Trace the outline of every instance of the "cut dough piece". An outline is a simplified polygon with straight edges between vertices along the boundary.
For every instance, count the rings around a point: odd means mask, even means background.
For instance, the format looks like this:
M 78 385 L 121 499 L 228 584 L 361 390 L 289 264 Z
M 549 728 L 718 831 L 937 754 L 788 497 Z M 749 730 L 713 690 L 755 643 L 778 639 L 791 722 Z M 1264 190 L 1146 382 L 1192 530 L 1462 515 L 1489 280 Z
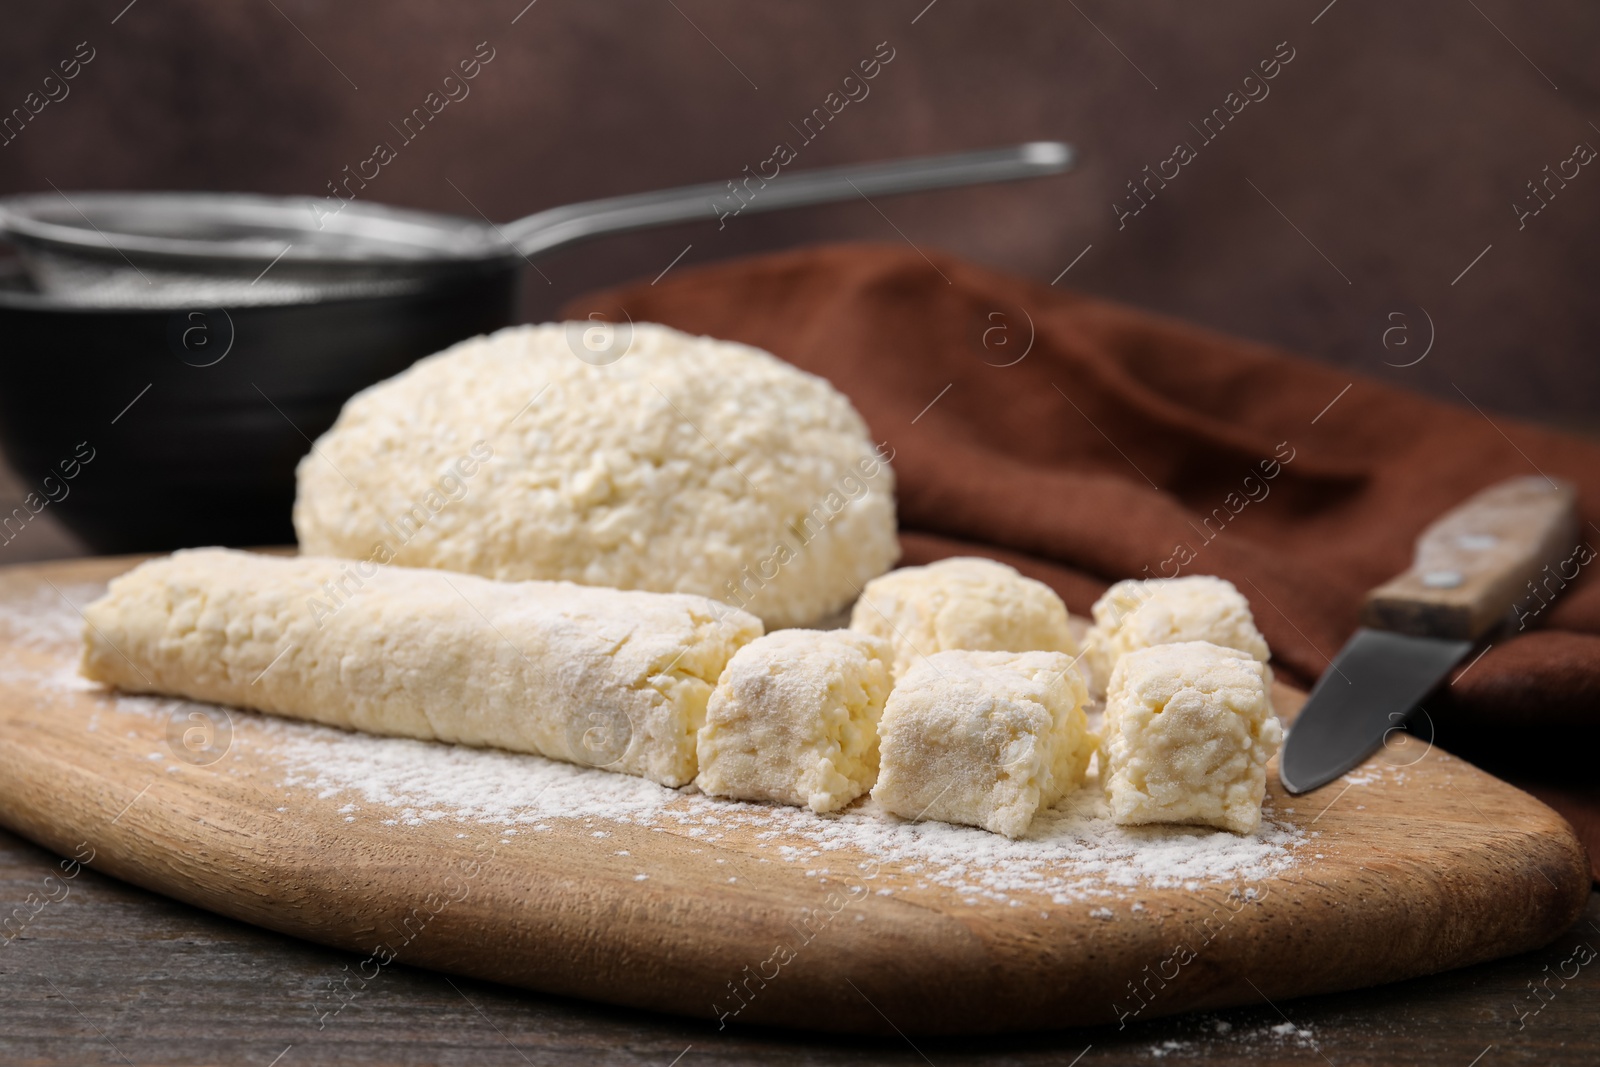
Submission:
M 730 661 L 710 699 L 706 721 L 698 737 L 699 774 L 696 784 L 705 794 L 806 806 L 817 812 L 837 811 L 872 787 L 878 771 L 878 724 L 890 687 L 890 647 L 878 638 L 845 630 L 827 631 L 787 629 L 762 637 L 741 648 Z
M 894 676 L 901 679 L 918 659 L 948 650 L 1009 651 L 1054 651 L 1076 656 L 1079 650 L 1069 628 L 1067 611 L 1059 596 L 1045 584 L 1023 576 L 1013 568 L 999 562 L 975 557 L 955 557 L 927 565 L 896 570 L 868 583 L 852 612 L 851 628 L 883 638 L 894 646 Z
M 880 723 L 880 775 L 871 797 L 889 811 L 909 819 L 928 818 L 977 826 L 1014 838 L 1024 834 L 1038 809 L 1049 807 L 1081 782 L 1096 741 L 1088 732 L 1085 712 L 1086 686 L 1071 658 L 1061 652 L 942 651 L 918 661 L 893 688 Z
M 655 324 L 581 322 L 513 327 L 462 342 L 352 397 L 298 468 L 294 522 L 302 552 L 365 559 L 376 543 L 388 546 L 394 563 L 472 573 L 502 580 L 566 580 L 589 585 L 706 595 L 753 612 L 772 628 L 812 624 L 845 609 L 863 585 L 898 560 L 893 472 L 848 399 L 826 381 L 748 345 L 699 337 Z
M 1085 657 L 1092 694 L 1104 696 L 1117 659 L 1131 651 L 1163 644 L 1201 640 L 1242 651 L 1265 664 L 1270 655 L 1267 644 L 1255 626 L 1249 603 L 1231 582 L 1212 576 L 1194 576 L 1172 579 L 1128 580 L 1115 583 L 1092 607 L 1094 624 L 1087 635 Z
M 1172 823 L 1209 825 L 1248 834 L 1259 826 L 1265 787 L 1265 766 L 1282 741 L 1282 728 L 1271 707 L 1269 668 L 1246 653 L 1206 642 L 1183 642 L 1136 650 L 1121 657 L 1112 674 L 1103 729 L 1100 772 L 1114 821 L 1121 824 Z
M 702 597 L 613 590 L 547 582 L 505 583 L 464 575 L 328 559 L 276 557 L 202 548 L 151 561 L 112 581 L 107 594 L 85 608 L 83 675 L 128 691 L 167 694 L 234 705 L 371 733 L 498 747 L 636 774 L 673 787 L 688 783 L 696 772 L 695 741 L 713 685 L 735 650 L 762 634 L 757 618 Z

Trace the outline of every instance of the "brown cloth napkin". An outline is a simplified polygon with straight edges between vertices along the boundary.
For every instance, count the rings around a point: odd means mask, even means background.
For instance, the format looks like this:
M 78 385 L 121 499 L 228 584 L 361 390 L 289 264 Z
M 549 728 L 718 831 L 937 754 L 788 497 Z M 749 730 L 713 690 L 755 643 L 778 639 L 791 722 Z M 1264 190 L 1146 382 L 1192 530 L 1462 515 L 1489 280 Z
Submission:
M 829 380 L 850 397 L 893 459 L 906 564 L 966 553 L 998 558 L 1055 587 L 1072 611 L 1084 614 L 1110 581 L 1127 577 L 1215 573 L 1247 595 L 1283 678 L 1308 687 L 1354 629 L 1364 592 L 1409 566 L 1415 538 L 1429 522 L 1479 489 L 1508 477 L 1544 473 L 1579 485 L 1585 542 L 1600 547 L 1600 446 L 1474 409 L 1493 397 L 1464 398 L 1460 408 L 1377 383 L 1259 344 L 904 246 L 843 245 L 733 261 L 582 297 L 566 307 L 567 318 L 631 318 L 758 346 Z M 1426 705 L 1441 745 L 1513 781 L 1564 813 L 1600 860 L 1600 774 L 1600 584 L 1585 569 L 1548 608 L 1529 594 L 1526 631 L 1499 639 Z

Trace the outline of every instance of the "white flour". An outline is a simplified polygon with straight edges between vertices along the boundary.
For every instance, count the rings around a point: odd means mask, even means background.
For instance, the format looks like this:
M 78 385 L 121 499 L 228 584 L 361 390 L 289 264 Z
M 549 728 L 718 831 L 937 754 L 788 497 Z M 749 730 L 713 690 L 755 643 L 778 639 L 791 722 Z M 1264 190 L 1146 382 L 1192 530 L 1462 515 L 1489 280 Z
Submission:
M 83 621 L 77 610 L 105 593 L 105 583 L 57 583 L 54 591 L 48 585 L 35 588 L 28 597 L 0 597 L 0 632 L 10 643 L 36 651 L 60 654 L 76 662 Z M 63 595 L 70 603 L 62 602 Z
M 442 820 L 539 829 L 560 818 L 661 829 L 714 844 L 733 832 L 762 841 L 774 859 L 798 863 L 825 874 L 830 856 L 847 853 L 846 871 L 863 859 L 894 865 L 921 884 L 936 884 L 975 899 L 1004 900 L 1022 891 L 1047 894 L 1056 904 L 1128 889 L 1247 885 L 1287 869 L 1304 833 L 1268 820 L 1256 835 L 1244 837 L 1203 828 L 1119 827 L 1108 821 L 1104 799 L 1093 781 L 1055 809 L 1039 814 L 1027 836 L 1015 842 L 981 830 L 933 822 L 907 823 L 882 813 L 868 799 L 838 816 L 820 816 L 805 809 L 711 799 L 690 791 L 674 791 L 642 779 L 526 756 L 399 739 L 375 738 L 297 724 L 274 723 L 275 749 L 286 765 L 285 786 L 308 789 L 327 800 L 357 798 L 372 809 L 367 816 L 409 825 Z
M 1088 899 L 1136 906 L 1138 890 L 1164 888 L 1248 892 L 1249 885 L 1289 870 L 1310 835 L 1266 813 L 1260 830 L 1248 837 L 1200 827 L 1119 827 L 1110 822 L 1102 795 L 1094 779 L 1053 810 L 1040 813 L 1026 836 L 1014 842 L 985 831 L 933 822 L 906 823 L 881 812 L 867 799 L 838 816 L 821 816 L 804 809 L 710 799 L 690 789 L 674 791 L 639 778 L 522 755 L 429 742 L 375 737 L 231 709 L 234 752 L 213 767 L 225 773 L 233 760 L 256 749 L 279 765 L 287 812 L 316 803 L 334 806 L 348 823 L 369 820 L 396 827 L 438 822 L 499 827 L 504 838 L 575 820 L 592 832 L 600 849 L 608 829 L 625 824 L 713 844 L 727 840 L 722 852 L 736 881 L 741 863 L 751 862 L 748 841 L 755 840 L 756 861 L 797 864 L 814 877 L 850 878 L 875 865 L 899 874 L 880 883 L 951 889 L 973 904 L 985 899 L 1023 906 L 1022 895 L 1061 904 Z M 24 673 L 7 664 L 7 680 L 57 692 L 99 690 L 76 676 L 79 617 L 49 590 L 29 601 L 0 601 L 0 629 L 51 655 L 51 669 Z M 165 743 L 164 726 L 181 701 L 131 696 L 104 696 L 117 711 L 152 719 L 150 758 L 179 769 Z M 99 593 L 98 586 L 61 590 L 80 606 Z

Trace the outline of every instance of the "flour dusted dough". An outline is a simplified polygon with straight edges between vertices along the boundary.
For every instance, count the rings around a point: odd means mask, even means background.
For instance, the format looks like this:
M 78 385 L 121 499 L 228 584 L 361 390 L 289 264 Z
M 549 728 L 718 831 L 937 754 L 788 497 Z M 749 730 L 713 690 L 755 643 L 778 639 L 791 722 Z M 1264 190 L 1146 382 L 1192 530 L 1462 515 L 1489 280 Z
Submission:
M 1023 835 L 1037 810 L 1050 806 L 1081 782 L 1094 746 L 1085 715 L 1086 686 L 1070 657 L 1056 652 L 944 651 L 919 660 L 896 682 L 880 722 L 880 774 L 871 797 L 889 811 L 909 819 L 927 818 L 976 826 L 1013 838 Z
M 955 557 L 924 566 L 899 569 L 869 582 L 853 610 L 850 628 L 889 640 L 895 649 L 894 675 L 901 678 L 919 658 L 947 650 L 1022 651 L 1059 651 L 1075 657 L 1079 650 L 1068 626 L 1068 614 L 1059 596 L 1045 584 L 1025 577 L 1005 564 L 983 558 Z
M 1212 576 L 1192 576 L 1173 579 L 1128 580 L 1115 583 L 1092 607 L 1094 624 L 1087 636 L 1085 656 L 1092 694 L 1104 694 L 1117 660 L 1130 651 L 1162 644 L 1202 640 L 1241 651 L 1264 663 L 1269 659 L 1269 647 L 1255 626 L 1249 603 L 1229 581 Z
M 788 629 L 769 634 L 742 647 L 730 661 L 709 701 L 707 718 L 697 740 L 700 769 L 696 784 L 707 795 L 781 802 L 823 812 L 838 810 L 872 787 L 878 770 L 878 721 L 890 689 L 889 646 L 877 638 L 844 630 L 827 631 Z
M 736 649 L 762 634 L 757 618 L 703 598 L 590 588 L 566 583 L 502 583 L 476 577 L 328 559 L 274 557 L 204 548 L 145 563 L 112 582 L 106 595 L 85 608 L 83 675 L 123 689 L 225 703 L 372 733 L 499 747 L 628 772 L 674 787 L 691 781 L 696 771 L 695 741 L 714 682 Z
M 382 542 L 398 564 L 466 572 L 505 580 L 558 579 L 592 585 L 705 595 L 748 609 L 773 628 L 810 623 L 836 613 L 898 558 L 892 471 L 868 439 L 865 424 L 847 399 L 824 380 L 799 370 L 758 349 L 642 323 L 617 327 L 614 352 L 591 352 L 584 340 L 604 328 L 589 322 L 516 327 L 460 343 L 354 396 L 299 466 L 294 520 L 302 552 L 365 559 Z
M 1112 674 L 1105 719 L 1100 772 L 1114 821 L 1122 824 L 1175 823 L 1211 825 L 1246 834 L 1258 828 L 1265 787 L 1265 766 L 1282 742 L 1282 728 L 1271 708 L 1269 668 L 1246 653 L 1206 642 L 1183 642 L 1136 650 L 1121 657 Z

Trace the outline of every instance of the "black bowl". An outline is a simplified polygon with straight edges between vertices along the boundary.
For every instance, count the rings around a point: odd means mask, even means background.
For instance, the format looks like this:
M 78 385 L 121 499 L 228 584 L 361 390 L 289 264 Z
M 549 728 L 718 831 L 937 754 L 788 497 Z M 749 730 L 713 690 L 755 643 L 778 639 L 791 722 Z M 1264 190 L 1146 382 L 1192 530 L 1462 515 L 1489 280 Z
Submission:
M 0 543 L 11 540 L 37 512 L 47 509 L 99 553 L 158 551 L 201 544 L 252 545 L 291 543 L 295 465 L 352 394 L 459 340 L 499 328 L 513 321 L 518 272 L 509 266 L 491 266 L 406 294 L 284 305 L 189 309 L 87 308 L 54 302 L 34 292 L 14 269 L 0 281 L 0 446 L 32 494 L 10 516 L 0 516 Z

